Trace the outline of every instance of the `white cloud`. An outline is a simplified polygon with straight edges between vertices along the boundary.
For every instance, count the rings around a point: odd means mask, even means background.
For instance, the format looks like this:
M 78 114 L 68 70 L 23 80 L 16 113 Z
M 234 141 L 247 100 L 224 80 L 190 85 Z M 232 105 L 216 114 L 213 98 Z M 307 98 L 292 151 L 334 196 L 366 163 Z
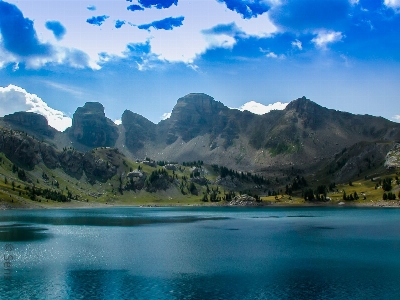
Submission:
M 394 9 L 400 9 L 400 0 L 384 0 L 384 3 L 385 5 Z
M 241 111 L 242 111 L 246 110 L 255 114 L 262 115 L 271 111 L 272 110 L 281 110 L 285 109 L 288 104 L 289 103 L 286 103 L 278 102 L 266 105 L 254 101 L 249 101 L 237 109 Z
M 116 119 L 118 120 L 114 120 L 114 122 L 117 126 L 118 125 L 122 124 L 122 120 L 120 119 Z
M 317 37 L 315 37 L 312 41 L 316 46 L 322 48 L 326 48 L 327 44 L 337 42 L 341 40 L 342 40 L 343 36 L 341 32 L 329 31 L 320 31 L 318 32 L 317 33 Z
M 300 50 L 302 50 L 302 45 L 301 41 L 300 41 L 296 39 L 296 40 L 291 43 L 292 46 L 295 47 L 296 47 Z
M 124 1 L 85 0 L 79 1 L 46 1 L 46 11 L 39 5 L 32 5 L 31 1 L 9 0 L 8 2 L 16 4 L 23 13 L 25 17 L 35 21 L 34 25 L 40 40 L 49 43 L 58 49 L 57 62 L 79 67 L 79 61 L 70 61 L 67 49 L 74 49 L 82 51 L 90 57 L 89 63 L 92 68 L 97 69 L 105 62 L 100 53 L 105 53 L 110 57 L 124 57 L 126 53 L 126 45 L 131 44 L 149 42 L 153 56 L 150 58 L 164 60 L 170 62 L 183 62 L 187 64 L 193 64 L 194 60 L 208 49 L 218 47 L 231 48 L 236 42 L 235 38 L 227 35 L 205 33 L 204 31 L 220 24 L 235 24 L 245 37 L 265 37 L 276 31 L 276 26 L 269 20 L 268 12 L 251 19 L 243 19 L 239 14 L 228 9 L 225 4 L 214 0 L 180 0 L 177 6 L 173 5 L 167 9 L 149 9 L 133 12 L 126 9 L 128 3 Z M 169 17 L 178 17 L 184 15 L 183 25 L 172 30 L 141 30 L 129 24 L 137 25 L 146 24 Z M 62 40 L 58 41 L 50 30 L 46 28 L 45 23 L 50 19 L 59 21 L 66 29 L 66 34 Z M 94 26 L 86 23 L 86 19 L 100 15 L 106 15 L 110 17 L 100 26 Z M 115 28 L 115 20 L 123 20 L 127 23 L 119 29 Z M 96 7 L 96 11 L 91 11 L 86 8 L 92 5 Z M 36 66 L 45 63 L 37 60 Z M 272 0 L 272 4 L 280 1 Z
M 273 52 L 270 52 L 266 54 L 266 57 L 271 58 L 281 59 L 285 59 L 286 58 L 284 54 L 278 55 Z
M 172 112 L 167 112 L 169 113 L 165 113 L 161 116 L 161 120 L 165 120 L 169 118 L 170 118 Z
M 72 119 L 68 117 L 62 112 L 54 109 L 50 107 L 40 98 L 37 95 L 28 93 L 25 89 L 14 85 L 10 85 L 6 87 L 0 87 L 0 116 L 3 116 L 7 114 L 11 114 L 18 111 L 25 111 L 37 113 L 45 116 L 48 121 L 49 125 L 58 130 L 63 131 L 72 125 Z
M 391 118 L 396 122 L 399 122 L 400 124 L 400 115 L 396 115 Z

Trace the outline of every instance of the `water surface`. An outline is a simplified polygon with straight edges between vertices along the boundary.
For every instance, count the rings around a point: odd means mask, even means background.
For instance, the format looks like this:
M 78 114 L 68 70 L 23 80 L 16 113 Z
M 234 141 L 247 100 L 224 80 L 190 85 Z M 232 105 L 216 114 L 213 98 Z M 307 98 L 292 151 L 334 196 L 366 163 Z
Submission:
M 285 299 L 400 299 L 400 209 L 346 208 L 193 208 L 125 208 L 46 210 L 18 210 L 2 211 L 0 217 L 0 250 L 2 255 L 12 255 L 11 265 L 0 270 L 0 296 L 5 299 Z

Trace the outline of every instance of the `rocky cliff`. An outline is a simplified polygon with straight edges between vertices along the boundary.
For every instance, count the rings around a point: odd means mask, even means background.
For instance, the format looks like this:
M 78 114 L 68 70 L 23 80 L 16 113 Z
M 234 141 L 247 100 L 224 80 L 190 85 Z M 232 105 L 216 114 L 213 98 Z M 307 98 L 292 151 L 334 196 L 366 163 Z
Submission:
M 70 137 L 82 144 L 89 147 L 114 146 L 115 143 L 118 137 L 118 130 L 116 125 L 109 119 L 105 116 L 103 104 L 95 102 L 87 102 L 83 107 L 79 107 L 74 114 L 73 117 L 72 127 L 67 130 Z
M 6 115 L 2 118 L 5 123 L 11 125 L 10 127 L 24 131 L 37 136 L 43 136 L 53 138 L 57 130 L 48 125 L 47 119 L 42 115 L 31 112 L 16 112 L 12 114 Z
M 125 129 L 125 143 L 129 150 L 133 152 L 142 149 L 147 141 L 154 141 L 156 137 L 156 125 L 142 116 L 138 114 L 132 112 L 126 109 L 123 114 L 121 119 L 122 125 Z

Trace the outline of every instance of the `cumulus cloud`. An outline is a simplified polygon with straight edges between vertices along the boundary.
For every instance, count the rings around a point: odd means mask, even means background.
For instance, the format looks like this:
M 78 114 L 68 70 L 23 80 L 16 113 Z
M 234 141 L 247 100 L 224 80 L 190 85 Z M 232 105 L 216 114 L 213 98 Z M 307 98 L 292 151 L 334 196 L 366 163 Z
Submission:
M 138 2 L 143 6 L 147 8 L 154 7 L 158 9 L 168 8 L 172 6 L 173 4 L 176 6 L 177 6 L 178 0 L 139 0 Z
M 395 9 L 400 9 L 400 0 L 384 0 L 384 4 L 389 7 Z
M 134 11 L 143 11 L 144 9 L 144 8 L 138 5 L 133 4 L 133 5 L 128 6 L 127 9 L 127 10 Z
M 169 113 L 165 113 L 161 116 L 161 120 L 165 120 L 171 117 L 172 112 L 167 112 Z
M 89 18 L 85 21 L 88 23 L 94 25 L 101 26 L 104 22 L 105 20 L 109 18 L 110 17 L 106 15 L 102 15 L 100 16 L 94 16 L 91 18 Z
M 312 39 L 312 42 L 317 46 L 321 48 L 324 48 L 328 45 L 326 44 L 337 42 L 343 39 L 341 38 L 343 37 L 341 32 L 337 32 L 331 31 L 330 32 L 324 31 L 320 31 L 322 32 L 318 32 L 316 37 Z
M 119 29 L 120 28 L 125 24 L 125 21 L 121 20 L 116 20 L 115 24 L 115 28 Z
M 11 114 L 18 111 L 25 111 L 37 113 L 45 116 L 48 121 L 48 124 L 59 131 L 63 131 L 72 125 L 72 119 L 67 116 L 62 112 L 54 109 L 50 107 L 40 98 L 37 95 L 28 93 L 25 89 L 14 85 L 10 85 L 6 87 L 0 87 L 0 116 L 3 116 L 7 114 Z
M 121 119 L 118 119 L 114 120 L 114 123 L 117 125 L 121 125 L 122 124 L 122 120 Z
M 396 122 L 399 122 L 400 124 L 400 115 L 396 115 L 391 118 Z
M 154 21 L 148 24 L 139 25 L 138 28 L 148 30 L 152 27 L 158 30 L 160 29 L 167 30 L 171 30 L 175 27 L 179 27 L 182 26 L 184 18 L 185 17 L 181 16 L 176 18 L 170 17 L 156 21 Z
M 242 111 L 246 110 L 255 114 L 262 115 L 267 113 L 271 111 L 272 110 L 281 110 L 285 109 L 288 104 L 288 103 L 277 102 L 272 104 L 266 105 L 253 101 L 249 101 L 237 109 L 241 111 Z
M 227 8 L 238 13 L 239 14 L 245 19 L 250 19 L 262 14 L 266 12 L 270 9 L 270 6 L 263 0 L 254 0 L 250 1 L 246 0 L 217 0 L 218 2 L 223 3 L 227 6 Z
M 61 40 L 64 36 L 66 34 L 66 30 L 65 28 L 60 22 L 56 21 L 47 21 L 45 24 L 46 28 L 52 31 L 54 35 L 57 40 Z

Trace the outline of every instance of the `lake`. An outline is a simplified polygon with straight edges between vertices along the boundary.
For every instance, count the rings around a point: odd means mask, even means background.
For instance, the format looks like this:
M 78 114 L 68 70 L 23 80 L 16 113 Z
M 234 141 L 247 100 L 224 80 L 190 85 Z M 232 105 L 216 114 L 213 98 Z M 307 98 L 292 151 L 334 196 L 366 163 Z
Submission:
M 0 299 L 400 299 L 400 209 L 303 207 L 299 208 L 247 208 L 225 207 L 151 208 L 121 207 L 117 208 L 42 210 L 18 210 L 0 211 L 0 247 L 2 263 L 0 273 Z

